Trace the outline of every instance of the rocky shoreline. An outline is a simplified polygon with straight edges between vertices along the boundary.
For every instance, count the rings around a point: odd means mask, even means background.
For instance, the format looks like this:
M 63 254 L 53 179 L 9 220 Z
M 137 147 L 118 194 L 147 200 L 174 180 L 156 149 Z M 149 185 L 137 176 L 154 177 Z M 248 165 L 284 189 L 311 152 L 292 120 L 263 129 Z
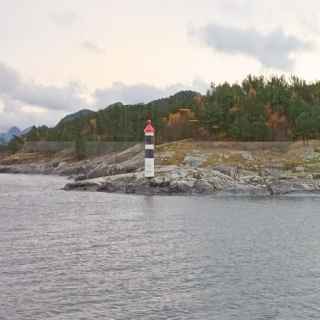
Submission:
M 137 145 L 120 153 L 107 155 L 92 159 L 81 161 L 70 161 L 55 157 L 50 160 L 34 161 L 13 163 L 5 162 L 0 163 L 0 173 L 43 174 L 67 176 L 74 180 L 65 186 L 63 190 L 89 191 L 149 195 L 222 195 L 271 196 L 299 193 L 320 193 L 320 171 L 300 165 L 291 168 L 273 162 L 269 166 L 265 164 L 256 166 L 257 154 L 246 151 L 223 150 L 221 161 L 214 163 L 209 163 L 210 155 L 202 150 L 195 154 L 195 150 L 185 153 L 182 160 L 178 163 L 171 164 L 168 160 L 168 150 L 159 150 L 156 161 L 156 178 L 146 179 L 143 173 L 143 145 Z M 228 163 L 228 159 L 236 154 L 241 157 L 233 163 Z M 314 165 L 316 157 L 320 156 L 317 152 L 313 152 L 312 164 Z
M 110 176 L 73 182 L 66 185 L 64 190 L 92 191 L 109 192 L 150 195 L 208 195 L 221 194 L 259 196 L 272 196 L 296 193 L 318 193 L 320 190 L 320 180 L 301 178 L 284 179 L 271 177 L 263 177 L 254 175 L 244 176 L 237 178 L 233 178 L 216 170 L 211 170 L 195 169 L 172 167 L 159 168 L 155 178 L 149 179 L 145 179 L 142 172 L 114 175 Z

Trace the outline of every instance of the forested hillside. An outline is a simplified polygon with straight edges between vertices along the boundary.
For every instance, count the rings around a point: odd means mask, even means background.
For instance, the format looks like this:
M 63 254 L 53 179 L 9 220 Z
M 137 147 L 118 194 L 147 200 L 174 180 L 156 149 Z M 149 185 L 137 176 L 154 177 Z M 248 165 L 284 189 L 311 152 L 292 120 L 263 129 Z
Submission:
M 234 140 L 292 140 L 300 138 L 306 139 L 311 138 L 319 138 L 320 134 L 320 82 L 316 82 L 309 84 L 302 80 L 292 76 L 288 81 L 283 77 L 273 77 L 269 79 L 262 77 L 257 77 L 249 76 L 243 81 L 241 85 L 235 84 L 231 85 L 227 83 L 217 86 L 213 85 L 207 96 L 203 100 L 203 108 L 199 115 L 200 123 L 201 127 L 205 128 L 210 136 L 214 136 L 219 139 L 230 138 Z
M 166 131 L 168 124 L 165 119 L 168 115 L 173 114 L 180 108 L 194 109 L 196 101 L 195 97 L 200 97 L 200 94 L 192 91 L 182 91 L 168 98 L 159 99 L 146 104 L 126 105 L 119 102 L 111 105 L 97 112 L 89 112 L 86 110 L 75 113 L 77 114 L 70 115 L 61 120 L 54 128 L 49 128 L 45 126 L 33 128 L 26 137 L 26 141 L 37 141 L 41 140 L 54 141 L 71 141 L 75 140 L 80 136 L 85 137 L 86 140 L 101 141 L 139 141 L 143 140 L 143 130 L 147 119 L 151 118 L 159 134 L 158 137 L 159 140 L 182 138 L 183 136 L 176 137 L 162 136 Z
M 157 100 L 146 104 L 128 105 L 116 103 L 97 112 L 81 111 L 64 119 L 55 128 L 42 127 L 34 128 L 24 137 L 28 141 L 37 141 L 41 140 L 54 141 L 72 141 L 81 136 L 87 140 L 102 141 L 142 141 L 144 124 L 148 118 L 152 119 L 157 131 L 157 143 L 193 137 L 198 139 L 219 140 L 259 141 L 308 139 L 320 137 L 320 82 L 308 83 L 296 77 L 287 78 L 283 77 L 273 77 L 269 78 L 249 76 L 240 84 L 233 84 L 225 83 L 217 85 L 212 84 L 206 95 L 190 91 L 182 91 L 171 97 Z

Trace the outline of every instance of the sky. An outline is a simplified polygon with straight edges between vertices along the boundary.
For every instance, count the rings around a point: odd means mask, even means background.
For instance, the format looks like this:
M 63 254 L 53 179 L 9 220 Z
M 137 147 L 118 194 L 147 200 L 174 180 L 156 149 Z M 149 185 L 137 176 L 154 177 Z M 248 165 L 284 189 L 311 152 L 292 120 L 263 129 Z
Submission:
M 15 125 L 23 129 L 32 125 L 44 125 L 53 126 L 65 115 L 84 108 L 95 110 L 103 108 L 114 102 L 132 103 L 145 102 L 172 94 L 183 89 L 206 92 L 211 82 L 241 82 L 248 74 L 265 75 L 283 74 L 287 76 L 294 74 L 309 81 L 319 80 L 320 66 L 317 59 L 320 55 L 320 2 L 313 0 L 298 1 L 290 0 L 271 0 L 267 1 L 251 0 L 69 0 L 62 1 L 41 0 L 0 0 L 0 133 Z

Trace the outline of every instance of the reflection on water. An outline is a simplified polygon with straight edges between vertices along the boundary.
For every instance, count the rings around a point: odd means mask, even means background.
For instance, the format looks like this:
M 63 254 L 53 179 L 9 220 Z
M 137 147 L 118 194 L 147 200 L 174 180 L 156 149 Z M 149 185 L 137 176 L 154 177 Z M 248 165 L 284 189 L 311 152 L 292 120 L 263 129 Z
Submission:
M 164 197 L 152 197 L 91 193 L 65 192 L 60 190 L 64 183 L 64 179 L 52 177 L 0 175 L 0 319 L 213 319 L 320 319 L 320 235 L 319 198 L 302 196 L 278 199 Z

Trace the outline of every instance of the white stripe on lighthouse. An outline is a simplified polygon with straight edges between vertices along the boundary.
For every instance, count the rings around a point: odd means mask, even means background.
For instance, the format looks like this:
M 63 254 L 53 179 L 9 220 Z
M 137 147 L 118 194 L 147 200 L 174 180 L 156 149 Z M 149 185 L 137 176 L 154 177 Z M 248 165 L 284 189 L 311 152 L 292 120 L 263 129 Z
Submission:
M 150 178 L 154 177 L 155 173 L 154 168 L 154 158 L 145 158 L 145 177 Z

